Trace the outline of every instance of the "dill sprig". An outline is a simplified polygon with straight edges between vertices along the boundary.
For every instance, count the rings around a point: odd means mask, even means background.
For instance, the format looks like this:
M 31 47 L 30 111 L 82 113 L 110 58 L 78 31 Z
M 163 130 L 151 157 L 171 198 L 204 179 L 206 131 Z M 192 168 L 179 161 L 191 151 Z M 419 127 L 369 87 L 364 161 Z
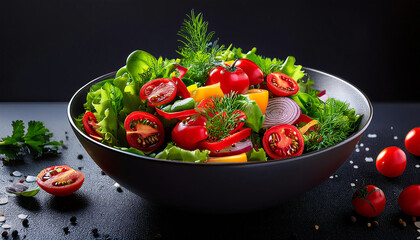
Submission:
M 203 85 L 207 79 L 210 69 L 221 64 L 223 62 L 215 57 L 224 49 L 223 45 L 218 45 L 218 41 L 216 40 L 212 42 L 212 39 L 215 33 L 214 31 L 208 32 L 208 22 L 204 21 L 202 13 L 195 15 L 194 10 L 192 10 L 190 15 L 185 19 L 178 33 L 181 38 L 178 40 L 181 44 L 177 53 L 182 56 L 181 63 L 182 66 L 189 68 L 189 70 L 184 78 L 191 80 L 199 85 Z
M 210 141 L 216 141 L 227 137 L 230 133 L 235 127 L 240 116 L 240 113 L 235 111 L 242 111 L 245 106 L 236 101 L 237 93 L 231 93 L 221 97 L 217 96 L 212 98 L 213 102 L 210 107 L 209 105 L 203 109 L 205 114 L 207 118 L 207 129 Z
M 311 151 L 320 149 L 331 146 L 346 139 L 351 134 L 356 131 L 361 119 L 361 115 L 356 115 L 354 109 L 350 108 L 348 103 L 342 102 L 330 97 L 325 104 L 319 106 L 319 112 L 317 120 L 319 121 L 319 125 L 315 127 L 315 131 L 310 131 L 304 135 L 305 143 L 305 151 Z

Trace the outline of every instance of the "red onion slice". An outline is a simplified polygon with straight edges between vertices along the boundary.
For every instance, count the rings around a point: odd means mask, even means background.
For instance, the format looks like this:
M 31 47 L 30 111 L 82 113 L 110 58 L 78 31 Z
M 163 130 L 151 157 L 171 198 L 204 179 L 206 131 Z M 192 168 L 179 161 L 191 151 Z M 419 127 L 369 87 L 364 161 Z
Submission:
M 219 151 L 213 152 L 210 153 L 210 156 L 213 157 L 218 157 L 235 155 L 251 151 L 253 147 L 253 145 L 250 139 L 248 138 L 245 139 L 238 142 Z
M 328 99 L 328 95 L 326 94 L 326 90 L 324 90 L 317 95 L 317 96 L 321 101 L 326 102 Z
M 298 119 L 301 114 L 301 110 L 299 106 L 296 102 L 291 99 L 287 97 L 277 97 L 269 99 L 267 108 L 265 114 L 265 120 L 262 127 L 270 127 L 282 124 L 292 124 Z

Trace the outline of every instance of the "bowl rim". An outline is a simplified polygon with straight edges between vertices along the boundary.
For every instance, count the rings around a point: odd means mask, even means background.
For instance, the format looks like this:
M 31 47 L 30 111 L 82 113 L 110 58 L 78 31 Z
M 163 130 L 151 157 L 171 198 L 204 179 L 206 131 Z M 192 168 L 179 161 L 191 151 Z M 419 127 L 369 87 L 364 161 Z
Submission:
M 321 154 L 324 152 L 337 148 L 353 140 L 360 135 L 363 134 L 369 125 L 373 117 L 373 107 L 371 102 L 367 95 L 357 87 L 341 78 L 332 74 L 322 71 L 307 67 L 302 67 L 303 70 L 307 70 L 328 76 L 336 79 L 360 92 L 367 102 L 369 109 L 369 115 L 367 120 L 363 126 L 359 127 L 359 130 L 350 135 L 348 138 L 334 145 L 322 149 L 316 150 L 297 156 L 280 159 L 269 160 L 265 161 L 257 161 L 234 163 L 205 163 L 185 162 L 176 160 L 160 159 L 147 156 L 143 156 L 128 152 L 112 147 L 106 145 L 91 138 L 77 127 L 71 114 L 71 107 L 77 94 L 88 86 L 102 79 L 105 80 L 107 76 L 112 76 L 116 74 L 116 71 L 102 75 L 90 81 L 77 90 L 73 95 L 68 103 L 67 112 L 68 121 L 73 129 L 75 131 L 86 140 L 108 150 L 114 151 L 148 161 L 154 161 L 171 164 L 182 165 L 207 166 L 244 166 L 258 164 L 285 164 L 291 162 L 297 161 Z

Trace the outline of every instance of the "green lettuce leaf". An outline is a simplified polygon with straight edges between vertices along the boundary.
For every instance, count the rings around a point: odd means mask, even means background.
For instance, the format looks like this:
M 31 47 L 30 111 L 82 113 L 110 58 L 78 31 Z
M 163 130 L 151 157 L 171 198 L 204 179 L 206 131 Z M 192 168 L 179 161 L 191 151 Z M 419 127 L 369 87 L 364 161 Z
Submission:
M 262 114 L 261 110 L 257 104 L 254 100 L 250 100 L 248 96 L 246 95 L 238 95 L 236 99 L 235 98 L 235 102 L 238 102 L 243 106 L 242 111 L 246 114 L 247 118 L 244 126 L 250 128 L 255 132 L 259 132 L 262 127 L 265 117 L 266 116 Z
M 254 147 L 251 151 L 247 152 L 247 160 L 250 161 L 267 161 L 266 153 L 263 148 L 259 148 L 258 152 Z
M 209 158 L 210 151 L 206 150 L 201 151 L 197 149 L 198 150 L 191 151 L 180 148 L 176 146 L 172 143 L 168 143 L 167 147 L 162 151 L 157 154 L 155 158 L 162 159 L 179 160 L 185 162 L 189 162 L 202 163 L 207 160 L 208 156 Z

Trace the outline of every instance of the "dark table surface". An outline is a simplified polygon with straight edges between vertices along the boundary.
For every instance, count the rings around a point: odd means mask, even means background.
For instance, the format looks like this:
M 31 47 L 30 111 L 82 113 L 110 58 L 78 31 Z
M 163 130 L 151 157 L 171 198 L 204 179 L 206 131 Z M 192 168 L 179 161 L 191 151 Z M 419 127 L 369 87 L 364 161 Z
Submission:
M 409 130 L 420 125 L 420 103 L 375 103 L 373 120 L 351 156 L 329 179 L 310 191 L 273 208 L 262 211 L 229 215 L 216 215 L 185 212 L 154 205 L 123 188 L 118 192 L 114 180 L 101 173 L 101 169 L 91 159 L 73 134 L 66 117 L 67 103 L 0 103 L 0 138 L 10 135 L 12 130 L 10 123 L 14 120 L 23 120 L 26 126 L 29 120 L 43 121 L 48 129 L 54 134 L 53 140 L 63 140 L 66 147 L 58 157 L 36 160 L 28 158 L 21 162 L 6 165 L 0 163 L 0 197 L 8 196 L 8 203 L 0 206 L 0 214 L 4 215 L 6 221 L 1 223 L 11 225 L 8 238 L 12 239 L 11 232 L 17 229 L 19 236 L 15 239 L 254 239 L 420 239 L 420 229 L 416 228 L 411 217 L 405 215 L 400 211 L 397 201 L 399 193 L 406 187 L 413 184 L 420 184 L 420 159 L 408 153 L 404 147 L 404 138 Z M 24 175 L 36 176 L 41 170 L 50 166 L 64 164 L 80 169 L 85 175 L 85 184 L 74 194 L 67 197 L 55 197 L 41 190 L 35 197 L 17 197 L 6 194 L 5 186 L 25 178 L 11 176 L 12 171 L 19 171 Z M 351 202 L 352 194 L 357 188 L 369 184 L 376 185 L 384 191 L 387 201 L 385 209 L 378 217 L 370 219 L 361 217 L 354 212 Z M 386 178 L 377 171 L 374 162 L 369 162 L 369 158 L 375 160 L 380 151 L 389 146 L 398 146 L 407 153 L 407 166 L 405 172 L 397 178 Z M 18 214 L 27 214 L 29 226 L 24 227 Z M 403 228 L 398 222 L 400 217 L 408 224 Z M 349 221 L 352 215 L 356 216 L 356 224 Z M 70 219 L 74 215 L 77 219 L 76 224 L 72 224 Z M 91 231 L 96 228 L 98 232 L 96 238 Z M 375 220 L 379 222 L 379 227 L 372 226 Z M 78 159 L 79 154 L 83 155 L 83 159 Z M 67 226 L 68 232 L 63 231 Z

